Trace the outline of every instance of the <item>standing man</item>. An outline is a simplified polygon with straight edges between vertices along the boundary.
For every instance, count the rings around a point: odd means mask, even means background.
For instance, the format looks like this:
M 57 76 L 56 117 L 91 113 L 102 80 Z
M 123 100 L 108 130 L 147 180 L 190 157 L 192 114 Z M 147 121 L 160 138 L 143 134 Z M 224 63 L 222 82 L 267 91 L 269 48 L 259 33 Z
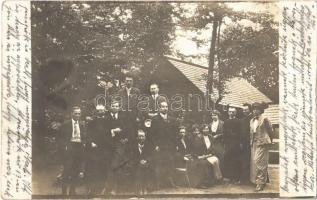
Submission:
M 118 91 L 119 96 L 120 94 L 122 106 L 123 111 L 127 111 L 132 112 L 135 114 L 137 114 L 137 101 L 140 94 L 140 90 L 137 88 L 133 86 L 134 82 L 133 76 L 130 74 L 126 74 L 125 79 L 125 86 Z
M 241 136 L 242 149 L 242 153 L 241 158 L 242 162 L 241 169 L 241 181 L 244 183 L 249 183 L 250 177 L 250 158 L 251 154 L 250 141 L 250 120 L 252 119 L 251 106 L 250 104 L 244 104 L 242 109 L 243 115 L 242 119 L 240 120 L 241 122 L 241 130 L 242 138 Z
M 149 108 L 147 113 L 148 117 L 149 118 L 153 118 L 153 117 L 158 115 L 159 109 L 161 102 L 167 102 L 167 99 L 163 96 L 159 94 L 159 87 L 157 83 L 152 83 L 150 86 L 150 91 L 149 104 Z
M 122 109 L 124 112 L 128 120 L 126 121 L 127 129 L 132 131 L 130 132 L 132 133 L 136 133 L 137 131 L 137 124 L 140 120 L 138 114 L 139 116 L 138 108 L 137 110 L 138 99 L 140 95 L 140 91 L 137 87 L 133 87 L 134 79 L 133 81 L 133 77 L 130 73 L 125 76 L 125 86 L 118 91 L 119 98 L 122 105 Z M 132 140 L 135 140 L 136 136 L 136 134 L 130 134 L 131 138 L 128 139 Z
M 163 101 L 159 105 L 159 111 L 158 115 L 154 116 L 152 119 L 152 141 L 154 145 L 155 149 L 155 165 L 154 169 L 156 177 L 157 185 L 159 189 L 161 185 L 165 185 L 166 181 L 169 184 L 174 187 L 175 185 L 172 178 L 172 171 L 174 167 L 174 156 L 176 148 L 176 139 L 177 127 L 176 119 L 172 117 L 168 114 L 168 106 L 167 102 Z
M 104 192 L 110 192 L 110 194 L 115 195 L 117 190 L 118 182 L 118 178 L 122 173 L 128 161 L 128 135 L 129 133 L 127 129 L 125 124 L 127 120 L 124 114 L 120 110 L 120 103 L 117 101 L 111 101 L 110 111 L 106 115 L 106 135 L 111 138 L 112 154 L 109 168 L 107 174 L 106 184 L 105 185 Z
M 108 167 L 112 153 L 111 143 L 112 143 L 110 134 L 107 134 L 106 129 L 106 125 L 107 123 L 105 117 L 105 106 L 101 105 L 96 105 L 96 115 L 93 121 L 89 122 L 87 129 L 88 138 L 89 142 L 87 145 L 86 172 L 86 177 L 88 188 L 88 195 L 97 193 L 96 189 L 96 184 L 100 183 L 100 182 L 105 180 Z
M 86 141 L 85 122 L 80 120 L 81 114 L 81 108 L 77 106 L 73 106 L 71 115 L 72 119 L 64 122 L 61 127 L 60 136 L 61 144 L 63 151 L 62 150 L 63 158 L 63 162 L 62 185 L 62 195 L 76 195 L 75 191 L 77 182 L 78 182 L 78 178 L 84 178 L 84 149 Z
M 224 176 L 229 179 L 232 183 L 239 183 L 240 181 L 241 167 L 241 150 L 242 142 L 241 144 L 240 121 L 236 117 L 237 112 L 236 108 L 230 107 L 229 107 L 228 111 L 229 119 L 228 119 L 224 121 L 224 131 L 223 136 L 225 149 L 224 162 Z

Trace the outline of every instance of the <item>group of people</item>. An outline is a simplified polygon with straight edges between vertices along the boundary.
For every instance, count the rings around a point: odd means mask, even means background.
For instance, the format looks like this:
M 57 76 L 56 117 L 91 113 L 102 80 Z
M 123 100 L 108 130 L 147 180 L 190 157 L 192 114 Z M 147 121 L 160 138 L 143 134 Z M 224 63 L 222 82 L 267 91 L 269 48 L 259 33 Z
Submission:
M 176 187 L 182 185 L 177 176 L 176 169 L 185 172 L 187 184 L 191 187 L 207 188 L 214 184 L 220 184 L 224 182 L 254 184 L 256 191 L 263 190 L 268 180 L 268 145 L 272 142 L 273 132 L 272 127 L 268 119 L 262 116 L 264 109 L 263 104 L 255 103 L 251 106 L 244 106 L 244 118 L 237 119 L 237 109 L 232 107 L 228 108 L 228 119 L 222 121 L 220 112 L 216 110 L 211 111 L 211 121 L 207 123 L 197 123 L 186 126 L 170 114 L 168 103 L 164 97 L 158 94 L 158 84 L 151 84 L 150 89 L 151 94 L 150 108 L 144 113 L 142 119 L 132 103 L 132 110 L 122 111 L 127 102 L 131 103 L 130 97 L 135 96 L 140 93 L 138 88 L 133 87 L 133 78 L 126 76 L 126 85 L 116 93 L 122 97 L 120 101 L 113 99 L 108 112 L 103 105 L 96 105 L 96 116 L 88 123 L 81 120 L 81 108 L 75 105 L 71 112 L 71 119 L 64 122 L 60 129 L 59 133 L 63 159 L 62 184 L 62 195 L 74 195 L 76 186 L 80 178 L 85 179 L 88 194 L 97 194 L 93 185 L 96 180 L 102 180 L 103 194 L 115 195 L 124 182 L 130 181 L 129 187 L 139 195 L 147 194 L 148 190 L 159 189 L 166 187 Z

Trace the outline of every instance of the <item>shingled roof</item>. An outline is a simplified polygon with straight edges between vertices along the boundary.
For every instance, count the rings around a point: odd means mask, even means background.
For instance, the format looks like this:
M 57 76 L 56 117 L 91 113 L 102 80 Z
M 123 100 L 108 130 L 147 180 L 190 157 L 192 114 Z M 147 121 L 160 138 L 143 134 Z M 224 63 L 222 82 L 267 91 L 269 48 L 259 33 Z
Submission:
M 229 104 L 236 107 L 241 107 L 245 103 L 264 102 L 269 103 L 273 102 L 269 98 L 248 82 L 242 78 L 233 78 L 226 83 L 226 93 L 220 103 L 220 104 L 225 105 Z M 179 60 L 171 57 L 166 56 L 167 60 L 190 80 L 202 93 L 206 94 L 206 77 L 208 73 L 208 68 L 206 67 Z M 218 90 L 214 90 L 215 92 L 214 96 L 218 96 Z
M 263 114 L 264 116 L 268 117 L 273 125 L 278 125 L 279 123 L 279 105 L 277 104 L 271 104 L 273 105 L 268 105 L 270 106 L 266 109 L 265 110 Z

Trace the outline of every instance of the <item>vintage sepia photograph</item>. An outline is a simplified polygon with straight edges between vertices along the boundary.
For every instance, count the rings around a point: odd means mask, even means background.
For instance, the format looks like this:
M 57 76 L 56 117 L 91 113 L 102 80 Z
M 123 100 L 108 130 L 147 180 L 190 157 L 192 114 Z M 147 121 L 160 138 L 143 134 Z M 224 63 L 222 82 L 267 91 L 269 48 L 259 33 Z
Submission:
M 168 198 L 173 197 L 190 198 L 195 197 L 221 198 L 279 197 L 279 8 L 275 2 L 176 2 L 146 1 L 141 2 L 87 1 L 31 1 L 32 78 L 32 198 L 39 198 Z

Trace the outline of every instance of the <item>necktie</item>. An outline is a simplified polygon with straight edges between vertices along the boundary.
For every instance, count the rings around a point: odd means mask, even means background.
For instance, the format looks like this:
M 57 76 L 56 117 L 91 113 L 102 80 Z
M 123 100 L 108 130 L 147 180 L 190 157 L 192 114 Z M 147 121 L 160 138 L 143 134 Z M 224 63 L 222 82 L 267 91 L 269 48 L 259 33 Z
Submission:
M 143 150 L 143 145 L 139 145 L 139 151 L 141 155 Z
M 78 121 L 75 121 L 74 126 L 74 138 L 75 140 L 79 140 L 80 138 L 80 130 Z

